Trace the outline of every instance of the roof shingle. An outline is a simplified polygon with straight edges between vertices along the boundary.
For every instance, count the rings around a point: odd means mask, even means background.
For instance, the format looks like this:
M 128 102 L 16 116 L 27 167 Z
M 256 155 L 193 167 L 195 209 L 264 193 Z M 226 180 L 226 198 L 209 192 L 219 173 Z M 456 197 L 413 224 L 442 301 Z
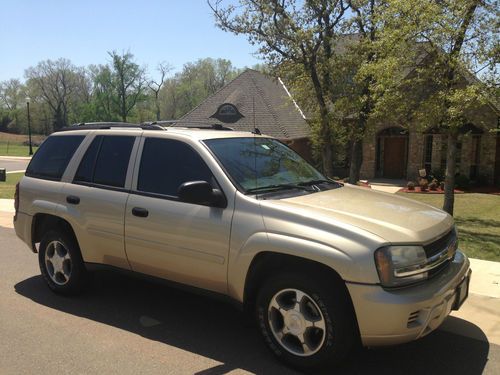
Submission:
M 188 113 L 181 118 L 182 122 L 177 125 L 185 127 L 187 121 L 206 121 L 210 122 L 220 105 L 227 103 L 233 104 L 243 116 L 235 122 L 227 125 L 239 131 L 252 131 L 256 126 L 262 133 L 281 139 L 296 139 L 310 136 L 310 129 L 303 114 L 288 92 L 281 80 L 276 80 L 255 70 L 248 69 L 226 85 L 217 92 L 209 97 Z

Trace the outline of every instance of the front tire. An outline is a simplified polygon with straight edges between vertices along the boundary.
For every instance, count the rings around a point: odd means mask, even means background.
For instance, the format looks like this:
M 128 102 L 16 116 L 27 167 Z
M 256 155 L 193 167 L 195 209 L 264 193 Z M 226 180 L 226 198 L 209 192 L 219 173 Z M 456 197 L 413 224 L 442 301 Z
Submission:
M 39 264 L 41 273 L 50 289 L 56 293 L 66 295 L 73 295 L 81 292 L 85 284 L 87 275 L 79 247 L 75 239 L 70 235 L 65 232 L 51 230 L 44 235 L 41 241 L 39 249 Z
M 256 308 L 257 320 L 262 334 L 267 345 L 278 358 L 288 364 L 303 369 L 310 369 L 334 365 L 342 361 L 353 348 L 356 336 L 355 320 L 344 286 L 339 283 L 329 283 L 330 278 L 321 280 L 297 276 L 296 274 L 287 274 L 274 277 L 264 282 L 263 286 L 257 295 Z

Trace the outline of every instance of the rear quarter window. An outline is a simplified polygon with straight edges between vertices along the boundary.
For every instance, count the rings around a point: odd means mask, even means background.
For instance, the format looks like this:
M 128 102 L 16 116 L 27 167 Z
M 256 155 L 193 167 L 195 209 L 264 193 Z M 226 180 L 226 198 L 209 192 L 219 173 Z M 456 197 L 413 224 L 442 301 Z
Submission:
M 58 181 L 60 180 L 69 162 L 77 149 L 85 137 L 84 135 L 72 135 L 70 136 L 53 136 L 46 139 L 35 154 L 32 159 L 26 171 L 25 176 L 52 180 Z

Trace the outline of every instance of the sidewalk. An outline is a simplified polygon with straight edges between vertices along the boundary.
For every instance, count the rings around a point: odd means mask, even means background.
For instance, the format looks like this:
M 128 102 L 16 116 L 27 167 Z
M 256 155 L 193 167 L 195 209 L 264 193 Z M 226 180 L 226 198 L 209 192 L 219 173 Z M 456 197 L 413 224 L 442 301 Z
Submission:
M 1 160 L 2 159 L 11 160 L 31 160 L 32 157 L 30 156 L 25 157 L 21 156 L 6 156 L 0 155 Z

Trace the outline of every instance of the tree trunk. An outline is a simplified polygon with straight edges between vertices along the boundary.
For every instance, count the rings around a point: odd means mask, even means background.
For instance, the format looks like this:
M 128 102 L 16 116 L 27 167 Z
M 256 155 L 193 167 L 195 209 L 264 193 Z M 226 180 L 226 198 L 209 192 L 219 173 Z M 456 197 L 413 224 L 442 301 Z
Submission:
M 322 165 L 324 173 L 327 177 L 333 177 L 333 157 L 332 146 L 327 142 L 324 143 L 322 147 Z
M 331 137 L 331 131 L 328 111 L 320 81 L 317 72 L 315 64 L 305 64 L 305 68 L 309 70 L 319 107 L 321 127 L 320 133 L 321 141 L 320 139 L 323 173 L 328 177 L 333 177 L 333 147 Z
M 159 100 L 159 89 L 156 93 L 155 91 L 155 96 L 156 114 L 156 120 L 159 121 L 160 121 L 161 117 L 161 114 Z
M 455 131 L 451 131 L 448 135 L 447 146 L 447 154 L 446 167 L 444 201 L 443 206 L 443 210 L 452 215 L 454 210 L 454 193 L 456 162 L 457 143 L 458 137 L 457 133 Z
M 353 140 L 351 147 L 350 167 L 349 174 L 349 183 L 355 184 L 359 181 L 360 177 L 360 171 L 362 160 L 362 140 Z

